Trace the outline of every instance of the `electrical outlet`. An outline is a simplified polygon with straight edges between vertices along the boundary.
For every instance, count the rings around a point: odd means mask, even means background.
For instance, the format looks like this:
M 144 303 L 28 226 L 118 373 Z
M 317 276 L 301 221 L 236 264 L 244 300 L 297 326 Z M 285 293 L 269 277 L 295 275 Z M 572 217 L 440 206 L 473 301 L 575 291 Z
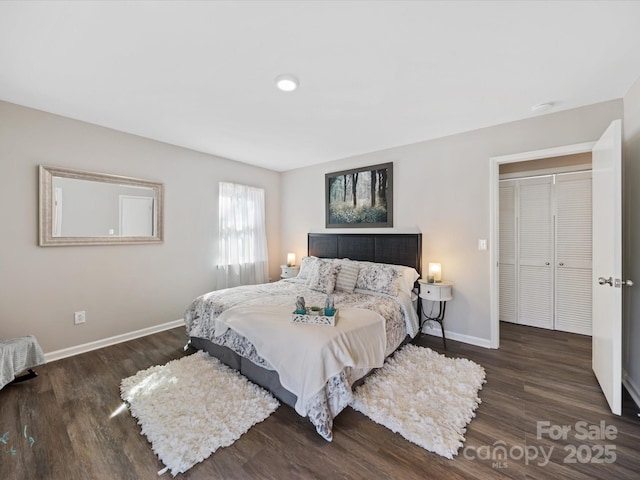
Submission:
M 86 322 L 86 312 L 84 311 L 78 311 L 74 313 L 74 324 L 79 325 L 77 324 L 82 324 Z

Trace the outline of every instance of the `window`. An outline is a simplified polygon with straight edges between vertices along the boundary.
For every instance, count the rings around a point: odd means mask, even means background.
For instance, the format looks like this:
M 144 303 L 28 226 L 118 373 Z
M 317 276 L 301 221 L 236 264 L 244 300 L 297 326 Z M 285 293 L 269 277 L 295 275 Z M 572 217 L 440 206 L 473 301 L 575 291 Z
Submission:
M 268 282 L 268 256 L 265 226 L 264 189 L 224 182 L 219 182 L 219 231 L 217 265 L 217 289 L 240 285 L 264 283 Z

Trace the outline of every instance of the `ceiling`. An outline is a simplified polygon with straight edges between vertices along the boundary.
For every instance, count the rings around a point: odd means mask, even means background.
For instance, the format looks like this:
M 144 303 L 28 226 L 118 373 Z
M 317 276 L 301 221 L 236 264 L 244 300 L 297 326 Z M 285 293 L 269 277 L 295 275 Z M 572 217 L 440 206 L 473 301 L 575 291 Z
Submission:
M 1 1 L 0 6 L 0 99 L 196 150 L 280 171 L 301 167 L 539 115 L 531 110 L 531 105 L 553 101 L 552 112 L 622 97 L 640 76 L 640 1 L 512 1 L 313 1 L 119 2 Z M 275 89 L 274 78 L 285 72 L 300 78 L 299 90 L 287 93 Z

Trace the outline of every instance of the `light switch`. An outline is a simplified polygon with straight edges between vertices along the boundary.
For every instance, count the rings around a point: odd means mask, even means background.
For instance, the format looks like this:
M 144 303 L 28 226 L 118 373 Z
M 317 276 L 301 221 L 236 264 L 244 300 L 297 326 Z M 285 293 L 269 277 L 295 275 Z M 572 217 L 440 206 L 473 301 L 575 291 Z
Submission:
M 485 239 L 479 239 L 478 242 L 478 250 L 484 251 L 482 250 L 487 250 L 487 240 Z

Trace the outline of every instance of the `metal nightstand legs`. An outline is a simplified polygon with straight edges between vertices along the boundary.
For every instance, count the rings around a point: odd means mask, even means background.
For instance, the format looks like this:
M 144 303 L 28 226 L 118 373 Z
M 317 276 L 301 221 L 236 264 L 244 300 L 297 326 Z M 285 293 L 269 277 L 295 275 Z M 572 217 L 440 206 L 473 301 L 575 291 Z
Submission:
M 439 301 L 439 311 L 437 317 L 430 317 L 426 315 L 422 306 L 422 299 L 420 299 L 420 312 L 422 321 L 420 324 L 420 332 L 422 335 L 422 329 L 426 321 L 435 321 L 439 323 L 441 328 L 443 344 L 446 350 L 446 338 L 443 324 L 444 320 L 445 313 L 446 307 L 446 301 Z

